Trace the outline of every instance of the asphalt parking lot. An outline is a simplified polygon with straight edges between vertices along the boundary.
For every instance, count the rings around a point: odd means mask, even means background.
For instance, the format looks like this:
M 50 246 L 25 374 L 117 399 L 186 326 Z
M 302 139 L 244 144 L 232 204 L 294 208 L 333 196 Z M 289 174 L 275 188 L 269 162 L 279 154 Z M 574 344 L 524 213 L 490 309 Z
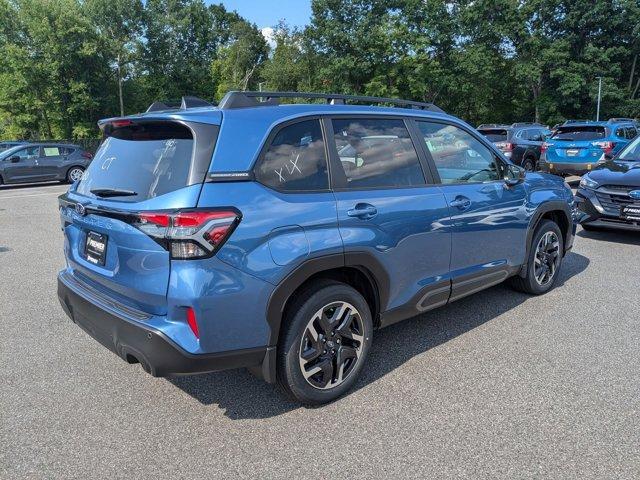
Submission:
M 637 478 L 640 473 L 640 235 L 636 233 L 588 233 L 580 230 L 572 253 L 566 258 L 558 288 L 543 297 L 529 297 L 500 286 L 376 333 L 370 360 L 354 392 L 330 405 L 310 410 L 285 400 L 275 389 L 241 370 L 168 380 L 150 377 L 138 365 L 129 366 L 70 322 L 56 299 L 56 273 L 63 265 L 62 240 L 55 197 L 67 187 L 55 185 L 0 188 L 0 359 L 1 363 L 0 420 L 0 478 L 387 478 L 391 476 L 430 478 Z

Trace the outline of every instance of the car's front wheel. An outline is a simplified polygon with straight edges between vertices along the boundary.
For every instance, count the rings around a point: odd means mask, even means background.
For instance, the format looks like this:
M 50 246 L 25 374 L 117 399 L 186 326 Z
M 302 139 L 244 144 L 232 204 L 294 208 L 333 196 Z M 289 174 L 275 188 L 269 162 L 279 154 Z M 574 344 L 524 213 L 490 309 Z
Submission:
M 278 351 L 278 382 L 290 396 L 304 404 L 323 404 L 334 400 L 349 390 L 357 379 L 367 356 L 372 340 L 372 319 L 368 304 L 360 293 L 348 285 L 336 281 L 323 280 L 302 290 L 288 310 L 283 325 L 283 331 Z
M 551 290 L 557 281 L 562 263 L 564 249 L 562 234 L 558 225 L 550 220 L 542 220 L 535 230 L 529 250 L 526 271 L 524 277 L 516 276 L 512 278 L 512 285 L 517 289 L 526 293 L 539 295 Z

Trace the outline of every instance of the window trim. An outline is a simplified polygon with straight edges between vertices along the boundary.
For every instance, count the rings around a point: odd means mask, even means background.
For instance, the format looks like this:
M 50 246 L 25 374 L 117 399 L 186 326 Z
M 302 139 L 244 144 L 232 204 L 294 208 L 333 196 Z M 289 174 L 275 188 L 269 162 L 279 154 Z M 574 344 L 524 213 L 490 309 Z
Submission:
M 327 137 L 326 143 L 330 154 L 329 160 L 332 170 L 336 172 L 331 178 L 330 188 L 336 192 L 366 191 L 387 190 L 398 190 L 431 187 L 437 186 L 425 160 L 422 156 L 420 146 L 415 144 L 419 138 L 416 138 L 415 133 L 412 129 L 409 120 L 411 118 L 403 115 L 362 113 L 353 112 L 351 113 L 329 114 L 322 117 L 326 126 L 325 132 Z M 349 119 L 351 118 L 375 120 L 401 120 L 406 128 L 415 151 L 423 178 L 423 183 L 419 185 L 385 186 L 369 187 L 350 187 L 346 185 L 346 178 L 337 178 L 338 172 L 343 171 L 334 137 L 334 133 L 332 122 L 334 120 Z
M 286 194 L 327 193 L 331 192 L 332 178 L 332 166 L 329 157 L 327 142 L 327 137 L 322 115 L 309 115 L 287 120 L 277 124 L 272 127 L 261 147 L 258 155 L 250 171 L 252 180 L 264 187 L 282 194 Z M 295 124 L 305 122 L 311 120 L 317 120 L 320 126 L 322 138 L 324 144 L 325 160 L 327 171 L 327 181 L 328 189 L 322 189 L 290 190 L 280 189 L 266 184 L 259 180 L 257 170 L 263 160 L 274 139 L 283 129 Z
M 509 165 L 513 163 L 504 158 L 497 148 L 484 137 L 477 132 L 475 133 L 469 128 L 460 124 L 439 119 L 433 119 L 426 117 L 418 117 L 411 119 L 417 132 L 421 135 L 418 122 L 424 122 L 435 123 L 455 127 L 467 133 L 477 140 L 491 151 L 504 170 Z M 420 143 L 426 157 L 433 172 L 434 177 L 437 181 L 437 185 L 442 186 L 475 185 L 492 184 L 497 182 L 504 183 L 504 176 L 496 180 L 492 180 L 483 182 L 461 182 L 443 183 L 438 171 L 435 161 L 422 136 L 422 140 Z

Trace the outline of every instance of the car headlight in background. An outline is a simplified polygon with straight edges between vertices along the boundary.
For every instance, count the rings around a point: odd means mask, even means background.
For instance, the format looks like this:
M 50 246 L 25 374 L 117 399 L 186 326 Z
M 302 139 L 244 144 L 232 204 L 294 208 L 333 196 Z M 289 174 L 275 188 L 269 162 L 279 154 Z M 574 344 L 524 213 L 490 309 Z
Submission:
M 596 189 L 600 186 L 599 185 L 596 181 L 592 180 L 588 175 L 589 174 L 585 174 L 581 179 L 580 183 L 580 187 L 583 188 L 592 189 Z

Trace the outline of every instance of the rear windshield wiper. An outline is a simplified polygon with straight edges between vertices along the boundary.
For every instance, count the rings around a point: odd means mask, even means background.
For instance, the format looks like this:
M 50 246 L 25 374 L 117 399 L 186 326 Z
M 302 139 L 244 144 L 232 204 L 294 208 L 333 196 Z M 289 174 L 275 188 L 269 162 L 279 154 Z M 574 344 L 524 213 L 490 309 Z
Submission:
M 129 190 L 116 189 L 106 188 L 101 188 L 97 189 L 93 189 L 89 191 L 96 196 L 103 197 L 108 197 L 129 196 L 133 196 L 137 195 L 137 192 Z

